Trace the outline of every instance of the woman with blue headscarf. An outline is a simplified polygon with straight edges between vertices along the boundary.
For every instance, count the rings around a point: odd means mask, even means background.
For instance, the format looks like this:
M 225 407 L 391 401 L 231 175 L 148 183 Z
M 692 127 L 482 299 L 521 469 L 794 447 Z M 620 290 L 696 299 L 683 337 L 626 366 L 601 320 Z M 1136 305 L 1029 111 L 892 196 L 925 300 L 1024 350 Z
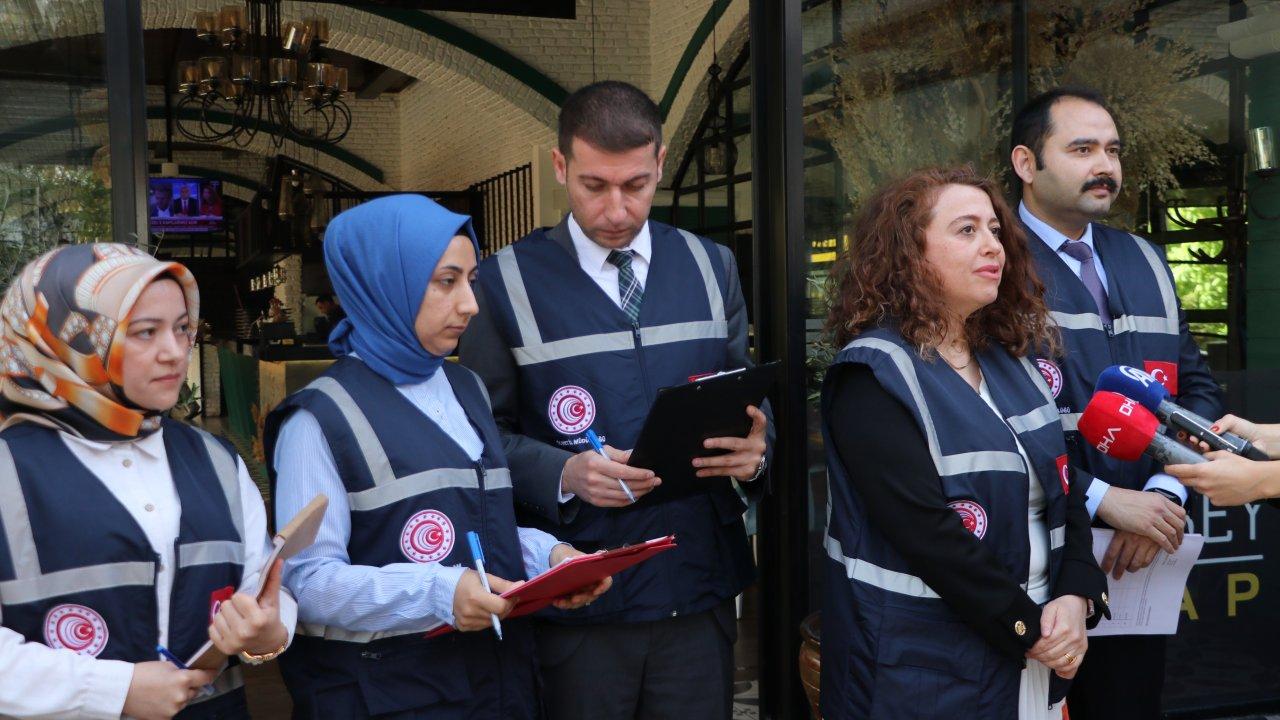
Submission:
M 318 491 L 332 498 L 315 545 L 285 564 L 285 583 L 299 601 L 299 625 L 293 649 L 281 659 L 281 669 L 294 700 L 296 718 L 531 718 L 538 715 L 532 631 L 525 619 L 505 621 L 499 638 L 490 615 L 505 616 L 514 605 L 496 595 L 580 552 L 539 531 L 516 527 L 509 471 L 483 385 L 472 372 L 446 359 L 478 309 L 471 287 L 479 255 L 470 220 L 419 195 L 400 195 L 373 200 L 336 216 L 325 233 L 325 259 L 330 278 L 348 316 L 331 333 L 330 346 L 339 359 L 322 377 L 285 400 L 268 418 L 264 437 L 278 525 L 289 521 Z M 480 534 L 491 592 L 484 589 L 465 540 L 469 530 Z M 586 604 L 609 586 L 607 582 L 557 603 L 566 608 Z M 426 640 L 424 633 L 444 622 L 464 631 Z

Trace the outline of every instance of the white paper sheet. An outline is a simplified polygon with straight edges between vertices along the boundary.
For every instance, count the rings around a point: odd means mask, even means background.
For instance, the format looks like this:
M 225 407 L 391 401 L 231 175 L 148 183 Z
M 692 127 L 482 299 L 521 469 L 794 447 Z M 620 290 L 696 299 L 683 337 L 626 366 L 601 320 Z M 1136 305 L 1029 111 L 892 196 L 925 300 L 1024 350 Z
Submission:
M 1162 550 L 1158 552 L 1151 565 L 1135 573 L 1125 572 L 1119 581 L 1108 575 L 1108 591 L 1111 620 L 1104 618 L 1095 629 L 1088 632 L 1089 636 L 1128 635 L 1171 635 L 1177 632 L 1185 586 L 1190 571 L 1198 559 L 1204 544 L 1204 536 L 1199 534 L 1186 534 L 1177 552 L 1171 555 Z M 1094 556 L 1100 562 L 1114 535 L 1114 530 L 1093 528 Z

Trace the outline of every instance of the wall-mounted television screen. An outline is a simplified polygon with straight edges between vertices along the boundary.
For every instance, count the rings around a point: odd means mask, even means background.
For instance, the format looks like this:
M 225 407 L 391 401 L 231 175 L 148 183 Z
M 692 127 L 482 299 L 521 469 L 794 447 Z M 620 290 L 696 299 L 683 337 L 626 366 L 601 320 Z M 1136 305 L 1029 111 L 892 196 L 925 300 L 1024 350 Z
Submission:
M 193 178 L 152 177 L 149 181 L 148 208 L 151 232 L 198 233 L 222 231 L 224 221 L 221 181 Z

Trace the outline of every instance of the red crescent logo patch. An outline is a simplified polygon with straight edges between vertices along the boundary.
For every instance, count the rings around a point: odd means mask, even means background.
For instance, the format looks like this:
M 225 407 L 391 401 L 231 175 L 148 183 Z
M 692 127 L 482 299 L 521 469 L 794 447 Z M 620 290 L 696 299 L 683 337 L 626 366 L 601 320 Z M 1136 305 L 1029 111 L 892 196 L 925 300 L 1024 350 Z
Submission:
M 403 554 L 414 562 L 425 563 L 438 561 L 446 557 L 454 547 L 455 537 L 454 526 L 447 516 L 437 510 L 423 510 L 412 516 L 404 526 L 400 543 Z
M 1069 494 L 1070 490 L 1070 468 L 1067 454 L 1062 454 L 1056 458 L 1056 464 L 1064 494 Z
M 1037 367 L 1047 384 L 1051 392 L 1053 398 L 1057 398 L 1062 390 L 1063 382 L 1062 372 L 1056 364 L 1048 360 L 1042 359 L 1037 359 L 1036 362 Z
M 548 404 L 548 414 L 550 422 L 556 430 L 565 435 L 577 435 L 590 427 L 596 417 L 596 405 L 590 393 L 580 386 L 568 385 L 560 388 L 553 393 Z
M 964 527 L 981 540 L 987 531 L 987 513 L 981 505 L 971 500 L 961 500 L 948 503 L 948 506 L 958 514 Z
M 46 646 L 57 649 L 67 649 L 82 655 L 96 657 L 102 652 L 109 638 L 108 628 L 102 616 L 93 609 L 77 604 L 61 604 L 53 608 L 47 613 L 44 624 L 44 635 Z

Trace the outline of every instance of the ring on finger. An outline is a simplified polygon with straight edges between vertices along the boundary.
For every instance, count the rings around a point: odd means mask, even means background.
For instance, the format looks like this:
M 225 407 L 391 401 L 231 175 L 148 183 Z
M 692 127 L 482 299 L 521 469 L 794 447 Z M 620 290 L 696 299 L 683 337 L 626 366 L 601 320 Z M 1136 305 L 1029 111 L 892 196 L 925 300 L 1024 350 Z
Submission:
M 1076 656 L 1070 653 L 1068 653 L 1063 656 L 1063 658 L 1068 666 L 1073 664 L 1076 660 Z

